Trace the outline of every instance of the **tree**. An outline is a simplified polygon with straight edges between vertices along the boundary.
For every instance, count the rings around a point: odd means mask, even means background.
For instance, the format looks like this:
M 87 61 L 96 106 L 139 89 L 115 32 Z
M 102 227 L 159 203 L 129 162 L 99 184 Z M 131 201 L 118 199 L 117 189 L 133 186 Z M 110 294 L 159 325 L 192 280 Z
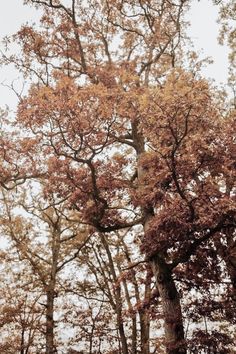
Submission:
M 36 173 L 48 178 L 44 189 L 45 197 L 54 193 L 66 201 L 65 207 L 75 210 L 79 214 L 81 222 L 91 226 L 95 232 L 104 235 L 105 249 L 107 234 L 124 229 L 138 230 L 137 237 L 142 243 L 141 248 L 154 273 L 158 292 L 161 300 L 165 329 L 166 350 L 168 354 L 187 353 L 179 288 L 175 280 L 180 271 L 188 278 L 188 268 L 195 254 L 205 252 L 208 247 L 213 252 L 220 243 L 225 245 L 229 229 L 235 230 L 235 212 L 232 200 L 235 194 L 233 183 L 233 141 L 230 134 L 235 112 L 225 113 L 216 92 L 209 85 L 196 71 L 180 69 L 184 61 L 181 56 L 184 34 L 183 15 L 189 1 L 170 2 L 165 0 L 159 1 L 90 1 L 77 4 L 72 0 L 68 5 L 62 1 L 46 1 L 32 0 L 25 3 L 43 7 L 44 12 L 40 31 L 28 26 L 23 26 L 14 39 L 21 43 L 22 53 L 4 61 L 12 62 L 27 75 L 33 76 L 35 80 L 26 96 L 19 103 L 16 127 L 24 130 L 30 142 L 24 152 L 28 155 L 27 166 L 29 170 L 33 160 Z M 210 262 L 203 268 L 210 271 Z M 208 259 L 214 259 L 208 251 Z M 191 282 L 197 283 L 196 276 Z M 124 339 L 123 348 L 127 347 Z
M 2 285 L 1 290 L 1 315 L 0 319 L 1 333 L 1 351 L 7 354 L 11 354 L 15 353 L 26 354 L 40 352 L 42 349 L 42 323 L 43 311 L 42 307 L 39 303 L 42 296 L 41 292 L 36 287 L 32 274 L 29 274 L 24 264 L 19 264 L 16 259 L 13 259 L 5 254 L 1 254 L 1 266 L 4 271 L 1 275 L 1 281 Z
M 55 323 L 54 319 L 55 307 L 55 298 L 59 296 L 60 290 L 58 284 L 64 280 L 59 278 L 59 274 L 66 266 L 76 258 L 89 237 L 89 231 L 78 222 L 76 224 L 70 220 L 70 216 L 63 213 L 64 205 L 55 201 L 52 205 L 45 202 L 39 194 L 36 195 L 30 194 L 30 198 L 24 193 L 18 201 L 13 201 L 10 196 L 7 197 L 3 191 L 3 199 L 6 213 L 1 216 L 2 230 L 18 253 L 21 261 L 23 261 L 30 266 L 34 279 L 35 287 L 41 288 L 41 295 L 36 299 L 35 304 L 46 299 L 45 303 L 40 304 L 45 307 L 45 350 L 46 354 L 53 354 L 57 352 L 57 347 L 54 334 L 55 330 Z M 13 209 L 17 206 L 23 207 L 24 213 Z M 44 294 L 45 299 L 41 300 Z M 51 201 L 53 200 L 53 196 L 51 196 Z
M 138 263 L 140 269 L 133 269 L 132 264 L 136 262 L 131 260 L 139 254 L 138 250 L 130 239 L 132 234 L 126 232 L 122 233 L 113 234 L 107 237 L 101 233 L 99 238 L 96 233 L 86 245 L 82 253 L 78 259 L 79 265 L 83 264 L 85 274 L 84 281 L 79 280 L 78 284 L 71 285 L 71 292 L 79 297 L 77 303 L 86 298 L 89 307 L 88 312 L 92 309 L 100 308 L 100 316 L 96 317 L 96 323 L 94 323 L 94 337 L 93 342 L 95 342 L 95 332 L 103 342 L 102 352 L 106 352 L 112 342 L 112 349 L 117 348 L 117 352 L 123 353 L 131 351 L 133 354 L 142 353 L 151 354 L 155 346 L 156 336 L 154 332 L 156 319 L 160 314 L 159 309 L 156 305 L 158 295 L 153 288 L 152 273 L 148 267 L 140 261 Z M 110 321 L 106 318 L 110 316 Z M 154 303 L 156 307 L 154 312 Z

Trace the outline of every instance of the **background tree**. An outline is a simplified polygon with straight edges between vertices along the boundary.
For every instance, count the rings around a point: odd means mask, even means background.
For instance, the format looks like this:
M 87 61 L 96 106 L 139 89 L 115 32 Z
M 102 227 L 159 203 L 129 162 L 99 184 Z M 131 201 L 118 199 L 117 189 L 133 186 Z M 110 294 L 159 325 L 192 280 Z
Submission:
M 52 205 L 45 202 L 39 195 L 30 194 L 28 202 L 27 199 L 27 194 L 22 195 L 20 199 L 13 201 L 3 193 L 3 197 L 5 209 L 5 215 L 2 215 L 2 228 L 5 235 L 8 236 L 12 245 L 17 251 L 21 260 L 29 265 L 34 276 L 36 285 L 41 288 L 41 292 L 44 296 L 46 301 L 42 300 L 42 295 L 40 296 L 41 306 L 45 306 L 45 331 L 46 353 L 51 354 L 57 352 L 54 332 L 55 328 L 54 313 L 55 315 L 55 298 L 58 297 L 60 289 L 59 287 L 60 279 L 59 273 L 71 262 L 75 259 L 89 236 L 89 234 L 85 228 L 81 226 L 79 222 L 75 223 L 68 221 L 68 216 L 63 214 L 63 205 L 54 201 Z M 22 206 L 24 212 L 14 211 L 15 206 Z M 40 188 L 39 184 L 33 188 Z
M 1 283 L 2 285 L 0 290 L 1 296 L 1 315 L 0 319 L 1 335 L 1 343 L 0 347 L 2 352 L 10 354 L 16 353 L 25 354 L 40 352 L 43 348 L 42 343 L 43 333 L 42 329 L 43 319 L 42 319 L 44 310 L 40 304 L 40 300 L 42 299 L 42 294 L 33 275 L 27 270 L 27 264 L 20 262 L 16 253 L 15 254 L 10 246 L 1 252 Z
M 161 317 L 160 314 L 160 308 L 156 309 L 156 294 L 154 285 L 150 275 L 150 270 L 145 271 L 146 266 L 140 263 L 140 269 L 133 269 L 132 261 L 137 264 L 138 248 L 135 250 L 130 239 L 131 235 L 126 233 L 119 234 L 106 238 L 106 243 L 104 247 L 104 235 L 99 236 L 95 234 L 85 246 L 82 252 L 77 259 L 78 265 L 78 269 L 84 270 L 80 273 L 78 281 L 74 282 L 74 274 L 70 282 L 64 287 L 65 295 L 71 294 L 74 298 L 73 305 L 69 307 L 67 321 L 73 324 L 73 328 L 76 328 L 75 345 L 78 338 L 83 339 L 91 352 L 91 347 L 96 348 L 96 343 L 100 342 L 102 352 L 106 353 L 116 349 L 118 353 L 124 353 L 126 348 L 134 353 L 151 353 L 154 351 L 157 338 L 154 332 L 157 316 Z M 88 317 L 85 321 L 86 313 Z

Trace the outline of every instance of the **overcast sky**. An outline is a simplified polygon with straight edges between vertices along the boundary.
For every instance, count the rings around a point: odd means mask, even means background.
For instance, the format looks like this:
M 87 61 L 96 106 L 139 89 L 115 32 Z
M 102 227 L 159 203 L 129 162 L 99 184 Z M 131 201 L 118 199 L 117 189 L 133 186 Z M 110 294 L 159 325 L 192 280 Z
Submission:
M 203 0 L 199 1 L 194 1 L 188 17 L 191 24 L 189 31 L 189 34 L 193 41 L 196 51 L 201 52 L 201 58 L 209 56 L 214 59 L 214 64 L 211 65 L 204 69 L 204 75 L 209 78 L 215 79 L 218 84 L 222 83 L 226 83 L 227 77 L 227 73 L 228 59 L 227 61 L 228 52 L 226 47 L 219 46 L 217 42 L 217 36 L 219 31 L 219 27 L 217 23 L 217 7 L 213 6 L 210 0 Z M 20 28 L 21 24 L 28 22 L 31 23 L 37 20 L 39 13 L 34 8 L 23 5 L 23 0 L 9 0 L 3 2 L 1 5 L 0 20 L 0 39 L 7 35 L 13 34 Z M 7 88 L 0 85 L 0 107 L 3 107 L 7 104 L 10 108 L 14 109 L 17 101 L 13 93 Z M 12 68 L 0 68 L 0 83 L 10 84 L 13 80 L 17 79 L 18 75 Z

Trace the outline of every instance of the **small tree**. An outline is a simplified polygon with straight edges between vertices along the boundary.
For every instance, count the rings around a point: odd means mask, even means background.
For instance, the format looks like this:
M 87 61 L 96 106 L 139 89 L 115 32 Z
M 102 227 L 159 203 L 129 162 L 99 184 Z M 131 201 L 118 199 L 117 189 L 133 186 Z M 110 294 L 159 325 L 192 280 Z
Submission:
M 55 330 L 55 323 L 54 319 L 55 311 L 55 299 L 59 294 L 60 290 L 59 283 L 63 281 L 58 274 L 77 257 L 81 249 L 86 242 L 89 236 L 89 232 L 77 222 L 76 224 L 70 220 L 68 215 L 63 214 L 63 204 L 57 203 L 48 204 L 39 196 L 30 195 L 30 206 L 27 201 L 26 194 L 22 196 L 15 205 L 21 205 L 24 209 L 24 213 L 19 211 L 14 211 L 14 203 L 4 194 L 5 215 L 2 215 L 2 226 L 4 234 L 9 237 L 10 242 L 17 251 L 21 260 L 29 265 L 34 276 L 36 285 L 41 288 L 42 293 L 46 299 L 45 303 L 40 304 L 45 307 L 45 330 L 46 354 L 52 354 L 57 352 L 54 332 Z

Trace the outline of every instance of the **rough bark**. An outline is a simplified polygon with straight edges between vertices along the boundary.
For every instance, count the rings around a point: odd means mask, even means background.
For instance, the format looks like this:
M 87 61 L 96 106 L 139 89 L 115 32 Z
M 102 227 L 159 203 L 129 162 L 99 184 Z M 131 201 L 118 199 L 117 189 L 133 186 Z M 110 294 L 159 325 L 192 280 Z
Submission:
M 164 320 L 165 334 L 166 350 L 167 354 L 187 354 L 186 343 L 184 337 L 183 321 L 180 300 L 173 278 L 172 273 L 168 266 L 163 259 L 157 256 L 152 259 L 152 264 L 153 272 L 155 277 L 158 290 L 160 295 L 162 306 Z

